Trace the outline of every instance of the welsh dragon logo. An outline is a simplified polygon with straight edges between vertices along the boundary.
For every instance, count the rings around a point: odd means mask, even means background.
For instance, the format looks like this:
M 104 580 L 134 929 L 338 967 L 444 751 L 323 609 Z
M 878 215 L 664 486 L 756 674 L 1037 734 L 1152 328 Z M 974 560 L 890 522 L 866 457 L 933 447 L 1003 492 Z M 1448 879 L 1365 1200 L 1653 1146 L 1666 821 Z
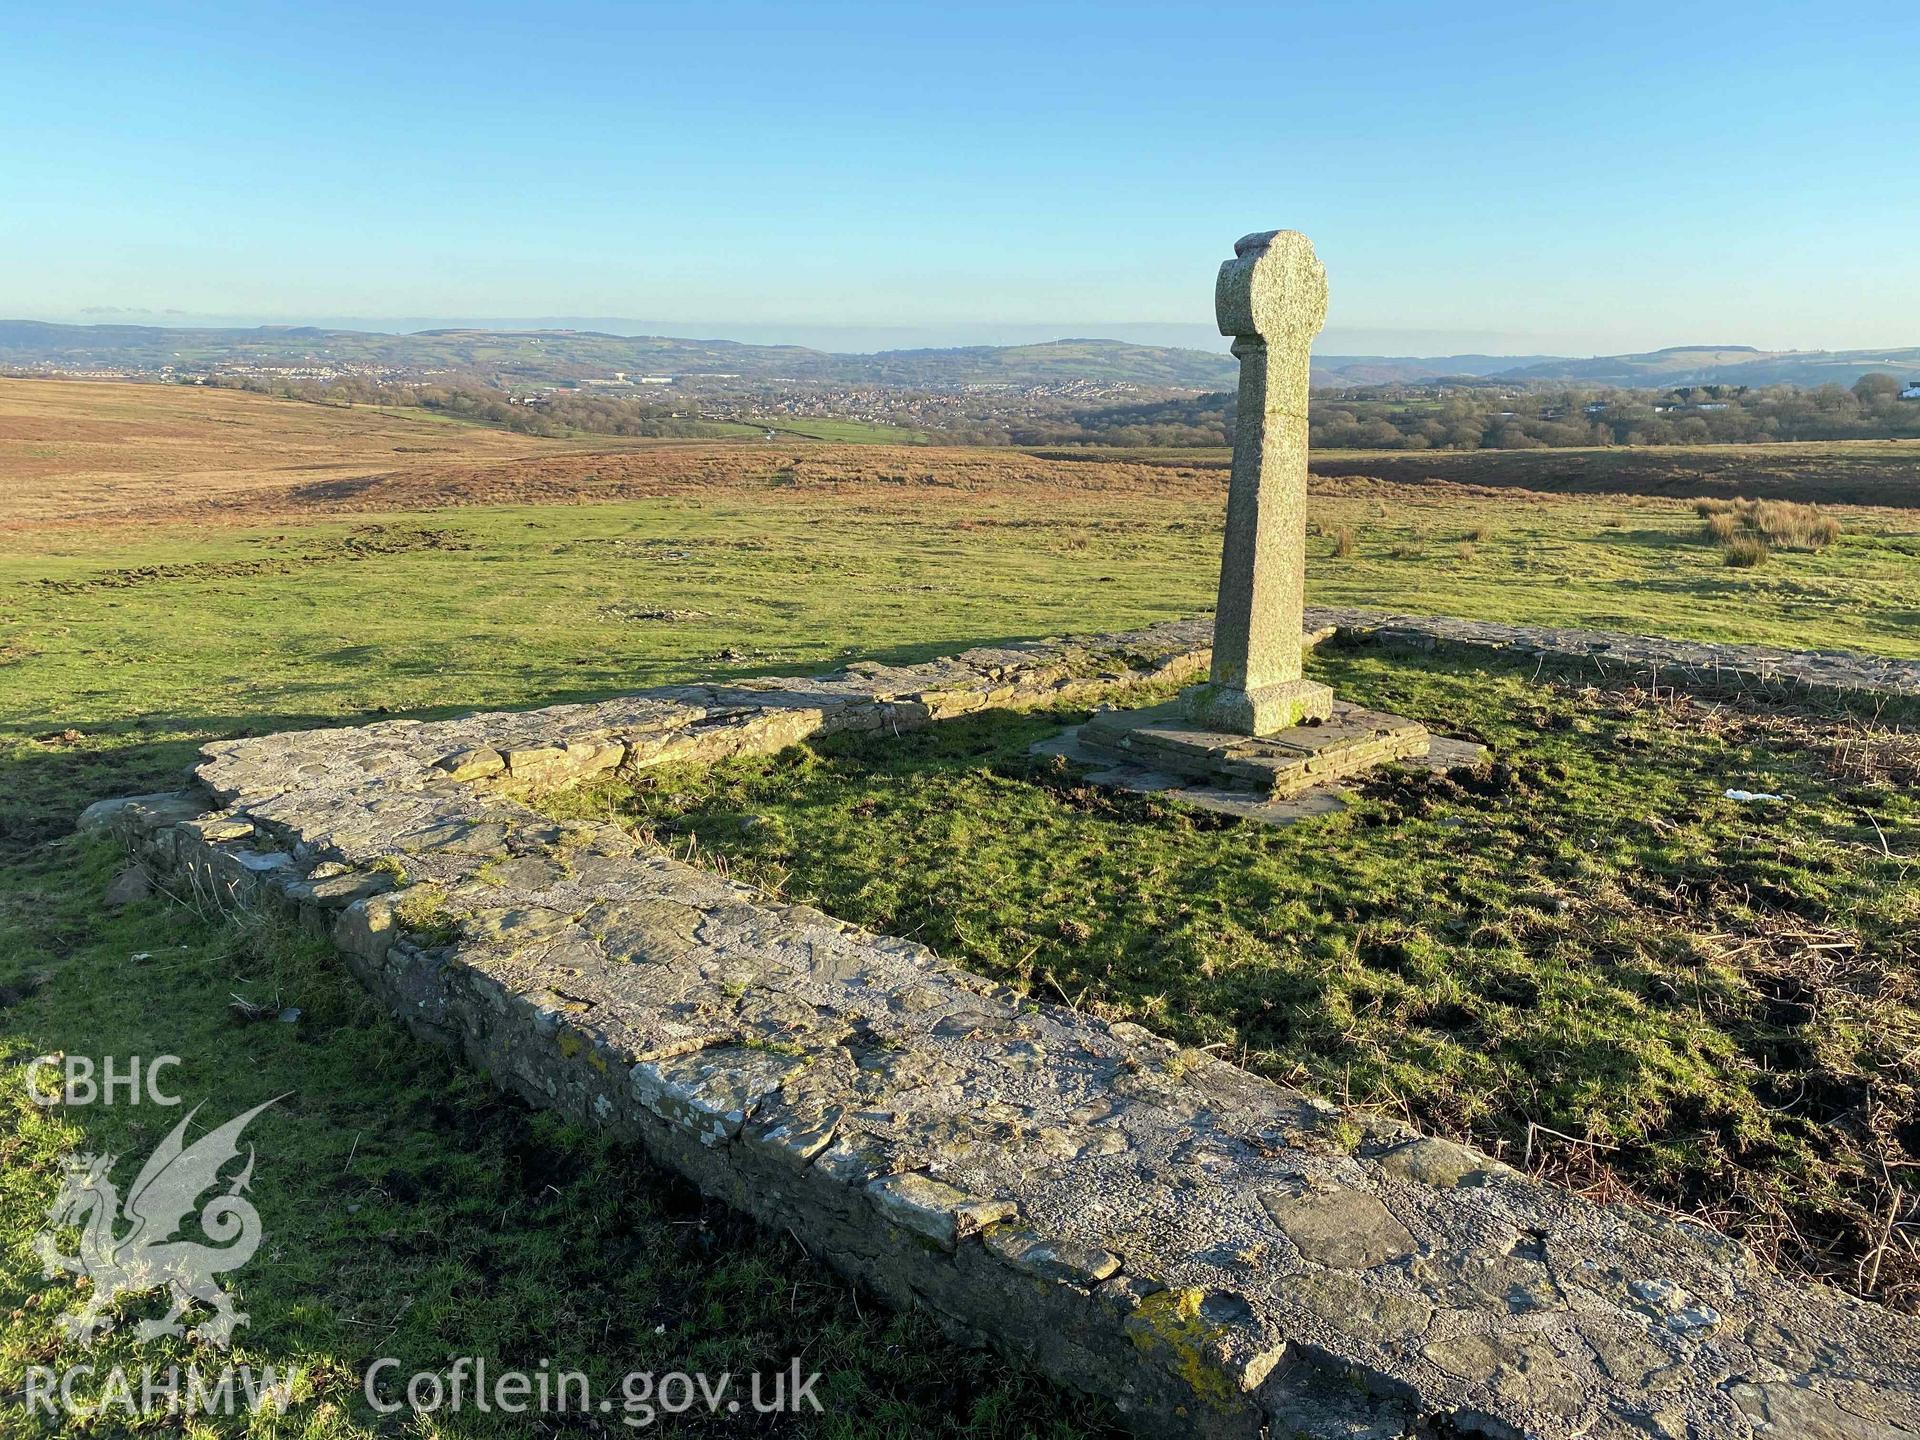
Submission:
M 274 1101 L 270 1099 L 187 1146 L 185 1136 L 200 1106 L 183 1118 L 143 1165 L 123 1203 L 110 1177 L 117 1155 L 77 1155 L 68 1159 L 64 1184 L 48 1213 L 48 1224 L 35 1245 L 47 1279 L 68 1272 L 85 1276 L 92 1284 L 84 1305 L 60 1317 L 68 1335 L 86 1346 L 112 1325 L 111 1314 L 120 1297 L 164 1288 L 171 1304 L 165 1317 L 141 1322 L 134 1333 L 142 1340 L 183 1334 L 181 1316 L 196 1301 L 213 1314 L 185 1334 L 224 1347 L 230 1343 L 234 1329 L 248 1321 L 215 1277 L 244 1265 L 254 1255 L 262 1235 L 257 1210 L 244 1196 L 251 1179 L 255 1157 L 249 1144 L 244 1168 L 199 1210 L 199 1228 L 212 1244 L 178 1237 L 203 1194 L 219 1183 L 221 1170 L 240 1154 L 240 1137 L 245 1127 Z M 80 1227 L 78 1254 L 60 1254 L 54 1234 L 67 1225 Z

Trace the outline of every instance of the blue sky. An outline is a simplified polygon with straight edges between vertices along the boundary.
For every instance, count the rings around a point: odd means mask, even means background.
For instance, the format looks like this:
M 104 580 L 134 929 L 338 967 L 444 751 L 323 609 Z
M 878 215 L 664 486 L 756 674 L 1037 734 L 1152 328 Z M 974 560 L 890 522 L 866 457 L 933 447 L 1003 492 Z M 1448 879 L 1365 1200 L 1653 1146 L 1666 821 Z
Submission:
M 1097 333 L 1200 339 L 1210 318 L 1212 270 L 1243 231 L 1286 225 L 1313 236 L 1333 280 L 1327 351 L 1591 353 L 1695 341 L 1809 347 L 1920 345 L 1920 7 L 1342 4 L 784 4 L 36 5 L 0 0 L 13 13 L 0 54 L 0 315 L 95 320 L 629 317 L 690 333 L 908 344 Z

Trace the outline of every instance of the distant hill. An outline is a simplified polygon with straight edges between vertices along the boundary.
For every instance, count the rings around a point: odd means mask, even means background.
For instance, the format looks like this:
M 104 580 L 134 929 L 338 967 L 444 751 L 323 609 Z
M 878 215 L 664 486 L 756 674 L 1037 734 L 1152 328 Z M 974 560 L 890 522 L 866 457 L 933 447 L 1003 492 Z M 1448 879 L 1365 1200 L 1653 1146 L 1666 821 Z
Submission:
M 1410 357 L 1314 355 L 1312 365 L 1312 383 L 1318 386 L 1394 384 L 1455 377 L 1484 377 L 1498 375 L 1519 366 L 1542 363 L 1560 363 L 1556 357 L 1540 355 L 1514 356 L 1464 354 L 1434 357 Z
M 798 346 L 653 336 L 625 336 L 585 330 L 438 329 L 404 334 L 287 326 L 224 329 L 62 324 L 0 319 L 0 367 L 120 367 L 150 370 L 245 366 L 280 368 L 374 365 L 421 373 L 451 373 L 504 385 L 528 385 L 632 375 L 727 375 L 754 381 L 793 380 L 933 389 L 978 384 L 1128 383 L 1165 389 L 1216 390 L 1233 385 L 1235 364 L 1225 352 L 1143 345 L 1104 339 L 1065 339 L 1038 344 L 836 353 Z M 1688 345 L 1635 354 L 1588 358 L 1464 354 L 1433 357 L 1322 355 L 1314 357 L 1313 382 L 1321 386 L 1409 383 L 1452 377 L 1641 388 L 1705 383 L 1847 385 L 1872 370 L 1920 378 L 1920 347 L 1868 351 L 1766 351 L 1738 345 Z
M 1520 381 L 1549 381 L 1632 388 L 1651 388 L 1699 384 L 1794 385 L 1813 386 L 1830 383 L 1848 385 L 1866 373 L 1883 372 L 1902 376 L 1920 375 L 1920 347 L 1879 350 L 1819 351 L 1764 351 L 1746 346 L 1678 346 L 1645 353 L 1586 359 L 1548 359 L 1498 372 L 1496 378 Z
M 1455 377 L 1627 388 L 1665 388 L 1679 385 L 1722 384 L 1816 386 L 1829 383 L 1849 385 L 1866 373 L 1881 372 L 1920 378 L 1920 347 L 1885 350 L 1814 351 L 1767 351 L 1739 345 L 1686 345 L 1640 353 L 1591 358 L 1465 355 L 1425 358 L 1362 356 L 1315 356 L 1314 383 L 1321 386 L 1411 383 Z
M 185 329 L 113 325 L 73 326 L 27 321 L 0 321 L 0 366 L 131 367 L 150 370 L 241 365 L 283 367 L 371 364 L 427 372 L 456 372 L 498 383 L 541 383 L 632 375 L 732 375 L 759 380 L 781 379 L 929 387 L 975 384 L 1044 384 L 1079 380 L 1201 390 L 1231 382 L 1235 362 L 1223 353 L 1087 339 L 1008 347 L 972 347 L 837 354 L 801 347 L 575 331 L 437 330 L 405 334 L 284 327 Z

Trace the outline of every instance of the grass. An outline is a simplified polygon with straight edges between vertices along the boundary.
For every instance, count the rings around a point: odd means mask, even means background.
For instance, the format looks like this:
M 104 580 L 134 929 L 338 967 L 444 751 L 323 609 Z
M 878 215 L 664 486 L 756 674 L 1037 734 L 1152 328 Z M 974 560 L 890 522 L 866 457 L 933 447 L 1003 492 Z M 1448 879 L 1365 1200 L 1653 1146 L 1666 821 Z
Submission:
M 93 518 L 168 500 L 185 489 L 245 497 L 291 485 L 423 469 L 446 463 L 495 463 L 517 457 L 568 453 L 564 444 L 461 423 L 424 410 L 314 405 L 225 390 L 178 386 L 0 379 L 0 474 L 7 479 L 0 500 L 0 524 Z
M 282 1090 L 294 1096 L 260 1119 L 257 1197 L 277 1254 L 245 1274 L 248 1355 L 315 1365 L 317 1394 L 273 1434 L 372 1435 L 348 1394 L 369 1356 L 531 1355 L 584 1364 L 695 1356 L 745 1369 L 813 1343 L 843 1405 L 817 1428 L 829 1435 L 1076 1435 L 1105 1423 L 1014 1371 L 943 1347 L 920 1322 L 876 1314 L 780 1239 L 758 1236 L 622 1153 L 528 1113 L 376 1017 L 329 958 L 272 928 L 205 920 L 158 902 L 102 911 L 111 857 L 72 846 L 72 816 L 93 798 L 171 787 L 203 740 L 293 727 L 584 699 L 701 677 L 822 669 L 854 655 L 911 660 L 1003 638 L 1122 627 L 1200 611 L 1213 600 L 1222 476 L 1185 463 L 1051 463 L 1001 451 L 661 446 L 596 451 L 387 415 L 160 387 L 0 384 L 0 678 L 0 1050 L 186 1056 L 180 1088 L 227 1116 Z M 1569 912 L 1520 905 L 1512 922 L 1526 963 L 1558 933 L 1540 975 L 1594 997 L 1596 1027 L 1651 1071 L 1614 1095 L 1608 1134 L 1658 1157 L 1627 1177 L 1650 1193 L 1685 1196 L 1713 1153 L 1658 1116 L 1704 1074 L 1744 1134 L 1779 1132 L 1799 1166 L 1813 1153 L 1804 1115 L 1755 1116 L 1735 1081 L 1758 1021 L 1709 1017 L 1690 1029 L 1663 983 L 1738 1007 L 1761 981 L 1758 959 L 1631 960 L 1618 985 L 1648 1008 L 1640 1040 L 1601 981 L 1632 943 L 1690 944 L 1732 901 L 1680 879 L 1716 906 L 1673 921 L 1639 885 L 1627 910 L 1586 911 L 1585 865 L 1633 873 L 1617 852 L 1734 876 L 1777 910 L 1793 901 L 1901 956 L 1869 814 L 1898 855 L 1912 851 L 1908 736 L 1848 735 L 1831 788 L 1813 749 L 1758 735 L 1706 743 L 1696 725 L 1612 718 L 1504 680 L 1488 692 L 1439 668 L 1397 680 L 1358 668 L 1339 683 L 1478 725 L 1503 747 L 1587 745 L 1565 763 L 1580 784 L 1546 796 L 1562 832 L 1518 837 L 1506 800 L 1383 795 L 1368 812 L 1409 830 L 1410 920 L 1434 929 L 1512 894 L 1498 867 L 1550 842 Z M 1309 577 L 1312 600 L 1920 657 L 1920 514 L 1856 510 L 1824 551 L 1778 553 L 1762 572 L 1725 570 L 1683 502 L 1564 497 L 1359 478 L 1315 482 Z M 1291 1053 L 1274 1013 L 1309 1032 L 1315 987 L 1353 1011 L 1353 1080 L 1310 1067 L 1297 1078 L 1354 1093 L 1405 1083 L 1428 1063 L 1542 1116 L 1578 1109 L 1552 1068 L 1521 1076 L 1525 1018 L 1488 989 L 1507 941 L 1489 932 L 1458 983 L 1478 1031 L 1407 1021 L 1413 1048 L 1394 1053 L 1388 1023 L 1434 986 L 1425 950 L 1365 991 L 1352 968 L 1262 970 L 1281 934 L 1395 935 L 1393 907 L 1323 920 L 1270 889 L 1283 929 L 1242 936 L 1213 976 L 1171 977 L 1162 1004 L 1116 969 L 1108 998 L 1204 1036 L 1232 1027 L 1273 1058 Z M 1023 731 L 972 723 L 889 752 L 925 771 L 862 823 L 941 784 L 1005 810 L 1017 790 L 1040 836 L 1132 844 L 1137 869 L 1116 910 L 1137 925 L 1146 895 L 1176 881 L 1201 887 L 1200 919 L 1166 911 L 1171 946 L 1286 871 L 1253 840 L 1072 796 L 1075 786 L 1025 771 Z M 148 1148 L 163 1130 L 154 1111 L 45 1112 L 23 1103 L 18 1066 L 0 1065 L 0 1392 L 52 1351 L 51 1308 L 28 1247 L 72 1147 Z M 962 945 L 1005 949 L 999 965 L 1077 994 L 1101 975 L 1071 929 L 1111 937 L 1068 873 L 1032 907 L 1072 924 L 993 939 L 990 909 L 961 908 Z M 1858 1147 L 1805 1185 L 1839 1255 L 1854 1212 L 1876 1204 Z M 1813 799 L 1781 814 L 1728 808 L 1714 783 L 1799 787 Z M 1838 1076 L 1901 1019 L 1880 1009 L 1814 1058 Z M 1654 778 L 1648 798 L 1590 754 L 1617 737 Z M 236 1025 L 233 994 L 303 1009 L 300 1025 Z M 1818 991 L 1823 1025 L 1850 1014 L 1851 970 Z M 1239 880 L 1205 857 L 1227 843 L 1264 856 Z M 1486 528 L 1470 565 L 1434 538 Z M 188 523 L 179 503 L 225 496 L 214 523 Z M 1684 826 L 1671 863 L 1646 817 Z M 803 770 L 896 762 L 800 755 Z M 968 872 L 953 847 L 955 884 L 975 890 L 1000 870 Z M 1613 948 L 1583 977 L 1581 950 L 1597 933 Z M 987 836 L 981 854 L 1006 861 L 1020 837 Z M 1495 1120 L 1464 1112 L 1445 1122 L 1482 1135 Z M 1332 831 L 1350 856 L 1365 837 L 1344 819 Z M 1439 841 L 1464 888 L 1447 901 Z M 1353 882 L 1391 883 L 1376 859 Z M 1817 1073 L 1783 1049 L 1776 1068 Z
M 185 763 L 199 738 L 375 716 L 578 699 L 707 675 L 818 668 L 853 653 L 918 658 L 994 639 L 1135 625 L 1201 611 L 1212 601 L 1218 514 L 1212 502 L 894 491 L 881 487 L 825 495 L 775 489 L 600 505 L 500 506 L 251 526 L 49 529 L 0 537 L 0 773 L 0 820 L 14 844 L 63 832 L 85 800 L 150 785 Z M 1408 495 L 1391 505 L 1365 491 L 1316 498 L 1334 538 L 1309 542 L 1311 600 L 1817 648 L 1920 656 L 1920 523 L 1888 512 L 1871 512 L 1820 554 L 1781 554 L 1762 572 L 1728 572 L 1691 540 L 1695 519 L 1677 504 Z M 1498 514 L 1499 527 L 1468 564 L 1422 537 Z
M 1914 481 L 1920 458 L 1920 440 L 1793 442 L 1748 445 L 1609 447 L 1604 448 L 1460 452 L 1322 452 L 1313 456 L 1314 473 L 1326 476 L 1367 476 L 1389 482 L 1442 482 L 1553 493 L 1596 495 L 1630 493 L 1650 496 L 1731 498 L 1742 495 L 1801 502 L 1909 506 L 1920 500 Z
M 1827 504 L 1913 506 L 1920 500 L 1914 481 L 1920 458 L 1920 440 L 1786 442 L 1748 445 L 1610 447 L 1499 451 L 1315 450 L 1310 463 L 1315 476 L 1364 478 L 1399 484 L 1451 484 L 1560 494 L 1730 498 L 1745 495 Z M 1228 468 L 1231 453 L 1223 447 L 1077 447 L 1033 452 L 1091 464 L 1138 463 L 1177 468 Z
M 1781 500 L 1729 500 L 1705 499 L 1696 503 L 1695 512 L 1702 517 L 1704 537 L 1723 548 L 1727 565 L 1750 567 L 1765 562 L 1774 547 L 1817 552 L 1837 542 L 1843 530 L 1839 517 L 1814 505 Z
M 987 717 L 904 738 L 856 738 L 557 798 L 560 813 L 613 814 L 684 853 L 721 859 L 733 877 L 881 931 L 914 936 L 948 958 L 1046 999 L 1134 1021 L 1337 1100 L 1384 1107 L 1612 1196 L 1627 1191 L 1739 1232 L 1786 1262 L 1907 1307 L 1920 1305 L 1920 1217 L 1897 1187 L 1920 1156 L 1919 894 L 1906 873 L 1920 835 L 1920 800 L 1884 766 L 1911 759 L 1845 717 L 1710 705 L 1634 691 L 1605 694 L 1403 653 L 1335 652 L 1315 666 L 1342 696 L 1488 741 L 1498 763 L 1461 781 L 1387 777 L 1344 815 L 1277 831 L 1083 786 L 1072 771 L 1026 753 L 1073 714 Z M 1785 794 L 1788 803 L 1736 804 L 1728 788 Z
M 1742 500 L 1704 499 L 1696 503 L 1695 511 L 1702 519 L 1703 537 L 1720 548 L 1727 567 L 1746 569 L 1757 568 L 1771 558 L 1775 547 L 1816 552 L 1836 543 L 1842 531 L 1841 519 L 1817 506 L 1782 500 Z
M 395 1426 L 372 1415 L 360 1395 L 366 1365 L 394 1356 L 401 1375 L 446 1369 L 457 1355 L 487 1356 L 489 1367 L 586 1371 L 597 1395 L 618 1395 L 626 1372 L 710 1371 L 773 1373 L 800 1356 L 826 1413 L 801 1418 L 795 1433 L 840 1437 L 1087 1435 L 1107 1433 L 1106 1416 L 1003 1363 L 944 1343 L 927 1319 L 860 1302 L 789 1237 L 765 1234 L 618 1146 L 530 1111 L 386 1018 L 319 941 L 253 917 L 207 918 L 158 899 L 102 915 L 96 899 L 120 860 L 104 848 L 65 842 L 0 871 L 0 1058 L 0 1391 L 17 1398 L 28 1366 L 96 1365 L 75 1393 L 97 1400 L 109 1368 L 198 1364 L 209 1372 L 228 1362 L 297 1375 L 287 1416 L 133 1426 L 111 1409 L 90 1423 L 30 1419 L 12 1403 L 0 1409 L 0 1435 L 247 1434 L 278 1437 L 522 1437 L 526 1419 L 467 1411 Z M 182 1341 L 135 1342 L 129 1321 L 154 1312 L 137 1300 L 100 1347 L 81 1354 L 57 1330 L 58 1315 L 84 1297 L 72 1276 L 47 1285 L 31 1249 L 67 1153 L 121 1153 L 120 1186 L 185 1111 L 131 1106 L 42 1109 L 27 1099 L 22 1061 L 57 1051 L 99 1057 L 181 1055 L 166 1087 L 216 1122 L 283 1095 L 247 1132 L 258 1153 L 251 1191 L 267 1239 L 253 1262 L 229 1278 L 251 1319 L 228 1356 Z M 301 1009 L 297 1024 L 236 1022 L 232 998 Z M 674 1433 L 739 1433 L 719 1420 L 682 1420 Z M 623 1433 L 618 1412 L 593 1433 Z
M 765 422 L 765 426 L 779 433 L 838 443 L 912 444 L 926 442 L 929 438 L 926 432 L 887 423 L 827 418 L 780 416 Z

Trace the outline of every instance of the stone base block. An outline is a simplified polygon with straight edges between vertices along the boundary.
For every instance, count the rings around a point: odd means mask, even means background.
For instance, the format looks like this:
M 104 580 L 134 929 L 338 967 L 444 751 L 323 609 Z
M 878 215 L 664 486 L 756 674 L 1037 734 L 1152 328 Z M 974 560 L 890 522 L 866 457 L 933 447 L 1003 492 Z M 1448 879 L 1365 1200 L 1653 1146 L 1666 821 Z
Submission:
M 1084 749 L 1117 763 L 1173 774 L 1192 781 L 1279 798 L 1359 773 L 1387 761 L 1424 757 L 1432 741 L 1425 727 L 1407 718 L 1336 701 L 1324 723 L 1293 726 L 1259 737 L 1211 729 L 1191 719 L 1186 704 L 1177 701 L 1145 709 L 1100 712 L 1079 730 L 1078 741 Z
M 1244 736 L 1266 736 L 1300 725 L 1329 719 L 1335 702 L 1331 688 L 1319 682 L 1300 679 L 1244 690 L 1207 683 L 1184 691 L 1181 698 L 1187 717 L 1204 729 Z

